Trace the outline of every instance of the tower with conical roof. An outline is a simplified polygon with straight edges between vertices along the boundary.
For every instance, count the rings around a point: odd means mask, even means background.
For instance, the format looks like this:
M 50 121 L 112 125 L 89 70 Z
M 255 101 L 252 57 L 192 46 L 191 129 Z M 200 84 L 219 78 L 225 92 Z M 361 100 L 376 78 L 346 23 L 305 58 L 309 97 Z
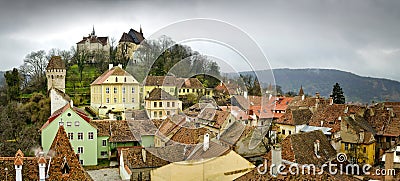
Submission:
M 65 93 L 65 83 L 66 69 L 64 61 L 62 60 L 60 56 L 52 56 L 48 64 L 46 69 L 47 85 L 48 86 L 47 90 L 50 90 L 51 88 L 55 88 Z
M 303 92 L 302 84 L 298 94 L 299 96 L 303 96 L 304 94 L 304 90 Z

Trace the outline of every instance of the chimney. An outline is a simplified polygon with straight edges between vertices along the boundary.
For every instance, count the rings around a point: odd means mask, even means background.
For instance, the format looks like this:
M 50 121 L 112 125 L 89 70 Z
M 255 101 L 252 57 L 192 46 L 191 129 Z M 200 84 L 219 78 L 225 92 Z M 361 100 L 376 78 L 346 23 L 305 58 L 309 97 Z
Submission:
M 318 92 L 315 93 L 316 98 L 320 98 L 320 93 Z
M 44 152 L 40 152 L 39 155 L 38 163 L 39 169 L 39 180 L 41 181 L 45 181 L 46 177 L 45 171 L 46 165 L 46 159 L 44 157 Z
M 22 171 L 23 161 L 23 157 L 24 155 L 20 149 L 16 153 L 14 162 L 16 174 L 15 177 L 16 181 L 22 181 Z
M 119 66 L 122 70 L 122 64 L 118 64 L 118 68 Z
M 142 149 L 142 158 L 144 163 L 146 163 L 146 150 L 144 149 Z
M 323 125 L 324 121 L 321 121 L 321 127 L 323 127 Z
M 204 136 L 203 151 L 207 151 L 209 148 L 209 140 L 210 142 L 209 138 L 209 134 L 207 132 Z
M 322 157 L 318 154 L 320 145 L 319 146 L 320 141 L 318 140 L 317 139 L 314 143 L 314 153 L 318 159 L 319 158 Z
M 333 105 L 333 98 L 331 96 L 329 99 L 329 105 Z
M 282 154 L 281 156 L 282 150 L 280 149 L 282 149 L 280 144 L 275 144 L 274 146 L 273 144 L 272 152 L 271 157 L 272 155 L 272 163 L 274 166 L 271 171 L 271 172 L 273 176 L 277 176 L 278 174 L 278 168 L 280 164 L 281 166 L 282 162 Z
M 269 100 L 271 100 L 272 96 L 272 94 L 269 94 Z
M 110 71 L 113 67 L 113 64 L 109 64 L 109 69 Z
M 305 97 L 304 93 L 301 98 L 302 100 L 303 102 L 305 98 Z
M 387 152 L 386 150 L 385 159 L 385 164 L 384 166 L 386 171 L 388 171 L 390 169 L 394 169 L 394 150 L 388 150 Z M 386 181 L 392 181 L 393 179 L 393 175 L 389 174 L 387 174 L 386 173 L 384 181 L 385 180 Z
M 70 107 L 73 108 L 74 107 L 72 98 L 70 101 Z
M 347 105 L 346 108 L 344 111 L 345 115 L 346 113 L 347 115 L 349 108 Z
M 248 92 L 246 91 L 244 91 L 244 96 L 247 100 L 248 96 Z

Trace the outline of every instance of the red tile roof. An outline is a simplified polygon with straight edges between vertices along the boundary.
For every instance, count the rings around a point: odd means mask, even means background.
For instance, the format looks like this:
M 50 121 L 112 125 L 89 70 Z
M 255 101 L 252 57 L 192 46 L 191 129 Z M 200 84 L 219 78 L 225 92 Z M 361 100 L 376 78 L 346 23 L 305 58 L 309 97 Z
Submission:
M 339 119 L 339 116 L 342 120 L 344 117 L 349 116 L 352 114 L 363 115 L 366 109 L 365 107 L 356 105 L 334 104 L 332 105 L 320 105 L 309 121 L 309 125 L 312 126 L 325 127 L 332 128 L 331 132 L 334 133 L 338 131 L 340 131 L 340 125 L 341 121 Z M 347 106 L 348 108 L 347 112 L 346 113 Z M 321 126 L 321 122 L 322 120 L 322 124 Z
M 63 107 L 54 112 L 48 119 L 41 128 L 40 131 L 47 127 L 49 124 L 62 114 L 67 110 L 70 108 L 84 120 L 88 122 L 92 121 L 91 120 L 88 116 L 84 111 L 80 109 L 75 107 L 71 108 L 71 105 L 68 103 Z
M 105 72 L 100 76 L 93 82 L 92 81 L 91 85 L 98 85 L 107 83 L 106 81 L 109 77 L 113 75 L 116 76 L 133 76 L 118 66 L 116 66 L 110 69 Z

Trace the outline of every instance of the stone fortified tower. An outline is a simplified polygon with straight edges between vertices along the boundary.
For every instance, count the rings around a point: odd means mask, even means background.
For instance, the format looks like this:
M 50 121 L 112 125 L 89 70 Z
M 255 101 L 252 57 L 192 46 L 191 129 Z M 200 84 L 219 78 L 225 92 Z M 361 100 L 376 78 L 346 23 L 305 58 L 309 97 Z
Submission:
M 65 64 L 62 60 L 60 56 L 53 56 L 50 60 L 47 66 L 46 71 L 47 83 L 48 89 L 46 90 L 50 90 L 53 87 L 65 93 L 65 83 L 66 69 Z

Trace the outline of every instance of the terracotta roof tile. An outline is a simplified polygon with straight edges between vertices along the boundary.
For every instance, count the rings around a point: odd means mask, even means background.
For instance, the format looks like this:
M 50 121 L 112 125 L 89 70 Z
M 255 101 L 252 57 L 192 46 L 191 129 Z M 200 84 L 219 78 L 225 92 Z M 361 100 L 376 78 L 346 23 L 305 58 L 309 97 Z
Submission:
M 281 144 L 282 146 L 282 159 L 301 164 L 314 164 L 320 167 L 324 163 L 336 158 L 336 152 L 329 142 L 326 136 L 319 130 L 303 133 L 299 133 L 290 135 L 283 140 Z M 320 157 L 319 159 L 314 153 L 314 143 L 319 139 L 319 150 L 318 154 Z
M 91 119 L 84 111 L 78 108 L 74 107 L 71 108 L 71 105 L 68 103 L 63 107 L 55 111 L 48 119 L 41 128 L 40 131 L 44 129 L 46 127 L 59 116 L 64 113 L 64 112 L 70 108 L 83 119 L 88 122 L 90 123 Z
M 97 128 L 98 132 L 97 135 L 100 136 L 110 136 L 110 127 L 111 123 L 110 122 L 112 121 L 108 120 L 93 120 L 89 123 L 92 125 Z
M 200 81 L 196 78 L 177 78 L 176 81 L 176 86 L 178 87 L 185 88 L 196 89 L 200 89 L 204 88 L 204 87 Z
M 151 168 L 160 167 L 169 164 L 169 162 L 158 157 L 154 155 L 153 154 L 142 147 L 128 147 L 124 148 L 118 148 L 118 153 L 123 152 L 123 156 L 124 162 L 130 169 L 147 168 Z
M 109 142 L 129 142 L 138 141 L 140 140 L 136 139 L 126 120 L 117 120 L 115 121 L 111 121 L 111 128 Z
M 297 109 L 295 110 L 287 109 L 285 113 L 280 118 L 276 120 L 276 123 L 290 125 L 300 125 L 307 124 L 311 118 L 313 114 L 312 113 L 309 109 Z
M 52 144 L 50 150 L 54 150 L 54 155 L 52 158 L 50 165 L 51 165 L 50 169 L 49 174 L 50 175 L 49 180 L 92 180 L 89 175 L 85 172 L 83 168 L 80 164 L 77 156 L 73 150 L 66 133 L 63 126 L 60 126 Z M 68 175 L 62 174 L 61 166 L 64 161 L 64 157 L 65 158 L 70 168 L 70 172 Z
M 217 157 L 228 153 L 230 150 L 228 146 L 224 146 L 223 144 L 210 140 L 209 145 L 209 147 L 205 152 L 203 148 L 204 144 L 204 143 L 199 144 L 194 148 L 192 152 L 187 159 L 188 160 L 197 160 L 211 158 Z
M 108 83 L 106 81 L 109 77 L 113 75 L 114 76 L 133 76 L 126 71 L 119 67 L 120 66 L 116 66 L 110 69 L 105 72 L 100 76 L 93 82 L 92 81 L 91 85 L 96 85 Z M 135 79 L 134 82 L 137 82 Z
M 147 95 L 149 96 L 144 99 L 147 100 L 177 100 L 179 99 L 171 95 L 162 89 L 160 88 L 155 88 Z
M 363 115 L 366 109 L 366 108 L 362 106 L 352 105 L 339 104 L 335 104 L 331 105 L 319 105 L 316 111 L 313 115 L 310 120 L 309 125 L 313 126 L 324 127 L 332 128 L 331 132 L 334 133 L 338 131 L 340 131 L 340 123 L 339 116 L 341 120 L 342 119 L 347 116 L 351 116 L 351 112 L 353 112 L 359 115 Z M 347 107 L 348 107 L 348 111 L 346 112 Z M 321 126 L 321 122 L 322 120 L 322 124 Z
M 57 69 L 66 69 L 64 61 L 62 60 L 60 56 L 52 56 L 51 59 L 50 59 L 48 64 L 46 70 Z
M 176 86 L 176 77 L 172 76 L 147 76 L 145 80 L 145 86 Z

